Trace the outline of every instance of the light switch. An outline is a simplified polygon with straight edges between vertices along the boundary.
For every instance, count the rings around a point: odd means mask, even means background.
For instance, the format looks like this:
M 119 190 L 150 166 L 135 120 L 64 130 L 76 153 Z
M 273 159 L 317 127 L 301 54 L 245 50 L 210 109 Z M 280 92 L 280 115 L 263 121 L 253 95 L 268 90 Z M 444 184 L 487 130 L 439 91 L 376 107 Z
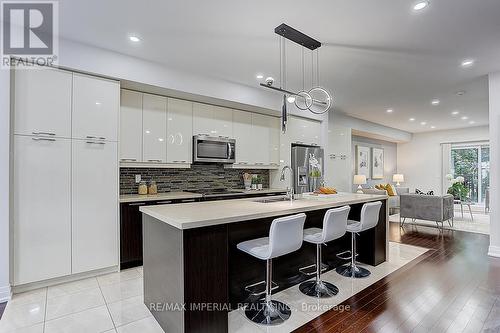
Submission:
M 135 181 L 136 183 L 140 183 L 141 181 L 141 176 L 142 175 L 139 174 L 135 175 Z

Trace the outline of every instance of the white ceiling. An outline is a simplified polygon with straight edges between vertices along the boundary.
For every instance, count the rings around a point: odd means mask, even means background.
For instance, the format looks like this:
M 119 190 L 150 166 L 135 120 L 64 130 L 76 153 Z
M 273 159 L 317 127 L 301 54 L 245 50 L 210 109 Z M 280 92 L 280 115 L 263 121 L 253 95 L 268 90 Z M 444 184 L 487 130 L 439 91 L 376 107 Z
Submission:
M 335 94 L 335 112 L 340 112 L 381 124 L 411 132 L 430 131 L 432 125 L 438 130 L 471 126 L 468 122 L 474 120 L 474 126 L 488 124 L 488 106 L 487 73 L 500 70 L 500 0 L 431 0 L 430 6 L 418 14 L 411 10 L 414 1 L 408 0 L 347 1 L 343 0 L 301 1 L 263 0 L 253 1 L 218 0 L 206 1 L 180 0 L 176 1 L 154 0 L 143 1 L 123 0 L 62 0 L 60 4 L 60 33 L 62 37 L 160 63 L 182 70 L 253 86 L 258 83 L 255 77 L 258 72 L 279 78 L 278 40 L 273 28 L 284 22 L 324 43 L 320 50 L 321 84 Z M 288 48 L 289 87 L 295 89 L 301 86 L 300 47 L 290 44 Z M 476 63 L 473 67 L 465 69 L 459 66 L 464 58 L 474 58 Z M 134 46 L 126 37 L 131 33 L 141 36 L 142 41 Z M 433 106 L 429 103 L 435 98 L 442 100 L 439 106 Z M 452 110 L 460 110 L 460 116 L 451 116 Z M 465 90 L 465 96 L 456 96 L 456 91 Z M 395 109 L 391 115 L 384 111 L 388 108 Z M 459 118 L 464 115 L 470 118 L 466 121 Z M 305 63 L 310 64 L 307 51 Z M 417 119 L 413 122 L 408 121 L 410 117 Z M 428 125 L 419 125 L 424 120 Z

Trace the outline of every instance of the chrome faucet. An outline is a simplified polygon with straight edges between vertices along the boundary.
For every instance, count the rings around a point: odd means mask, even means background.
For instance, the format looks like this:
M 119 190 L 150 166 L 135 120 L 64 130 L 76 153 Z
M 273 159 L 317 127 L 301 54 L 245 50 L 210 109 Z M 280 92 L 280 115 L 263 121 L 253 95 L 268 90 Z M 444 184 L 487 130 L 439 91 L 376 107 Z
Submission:
M 287 196 L 290 200 L 292 202 L 294 198 L 294 186 L 293 171 L 291 167 L 287 165 L 286 165 L 282 168 L 281 172 L 280 181 L 284 181 L 285 179 L 285 171 L 288 170 L 290 175 L 290 185 L 287 189 Z

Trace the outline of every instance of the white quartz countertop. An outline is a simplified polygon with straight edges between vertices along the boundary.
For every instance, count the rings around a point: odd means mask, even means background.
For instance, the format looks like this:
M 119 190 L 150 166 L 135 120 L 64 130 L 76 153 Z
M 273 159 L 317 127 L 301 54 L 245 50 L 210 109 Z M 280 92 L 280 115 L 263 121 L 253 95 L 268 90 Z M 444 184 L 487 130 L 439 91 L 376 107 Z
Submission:
M 188 229 L 230 223 L 234 223 L 248 220 L 271 217 L 336 207 L 347 205 L 379 200 L 385 200 L 389 197 L 385 195 L 376 195 L 349 193 L 340 193 L 333 195 L 316 197 L 318 196 L 306 195 L 303 198 L 292 201 L 282 201 L 267 203 L 255 202 L 259 198 L 252 198 L 177 204 L 145 206 L 140 207 L 141 212 L 179 229 Z
M 167 192 L 165 193 L 159 193 L 155 195 L 148 195 L 130 194 L 120 195 L 120 202 L 123 203 L 141 202 L 170 200 L 183 199 L 201 198 L 203 196 L 201 194 L 189 192 Z M 260 194 L 264 195 L 272 193 L 286 192 L 286 189 L 268 189 L 256 190 L 233 189 L 233 191 L 241 193 L 231 193 L 231 195 L 239 195 Z
M 203 196 L 200 194 L 188 192 L 168 192 L 166 193 L 159 193 L 155 195 L 144 195 L 134 194 L 120 195 L 120 202 L 123 203 L 139 202 L 156 201 L 172 200 L 179 199 L 185 199 L 200 198 Z

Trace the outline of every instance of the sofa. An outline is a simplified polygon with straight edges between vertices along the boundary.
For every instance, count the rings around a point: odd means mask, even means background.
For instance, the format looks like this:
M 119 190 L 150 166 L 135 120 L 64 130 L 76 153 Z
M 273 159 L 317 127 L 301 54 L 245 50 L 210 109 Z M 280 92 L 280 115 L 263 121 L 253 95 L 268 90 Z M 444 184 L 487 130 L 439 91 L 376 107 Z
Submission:
M 400 195 L 400 225 L 403 226 L 406 218 L 425 220 L 436 222 L 437 226 L 441 223 L 441 229 L 444 229 L 444 222 L 447 221 L 453 227 L 454 211 L 454 196 L 449 194 L 442 196 L 431 195 L 413 194 L 408 194 Z
M 391 214 L 393 214 L 395 209 L 399 209 L 400 205 L 400 195 L 409 193 L 409 188 L 407 187 L 396 187 L 397 196 L 390 196 L 388 200 L 389 212 Z M 373 188 L 368 188 L 370 189 L 364 189 L 362 190 L 364 194 L 366 194 L 387 195 L 387 191 L 385 190 L 381 190 Z

